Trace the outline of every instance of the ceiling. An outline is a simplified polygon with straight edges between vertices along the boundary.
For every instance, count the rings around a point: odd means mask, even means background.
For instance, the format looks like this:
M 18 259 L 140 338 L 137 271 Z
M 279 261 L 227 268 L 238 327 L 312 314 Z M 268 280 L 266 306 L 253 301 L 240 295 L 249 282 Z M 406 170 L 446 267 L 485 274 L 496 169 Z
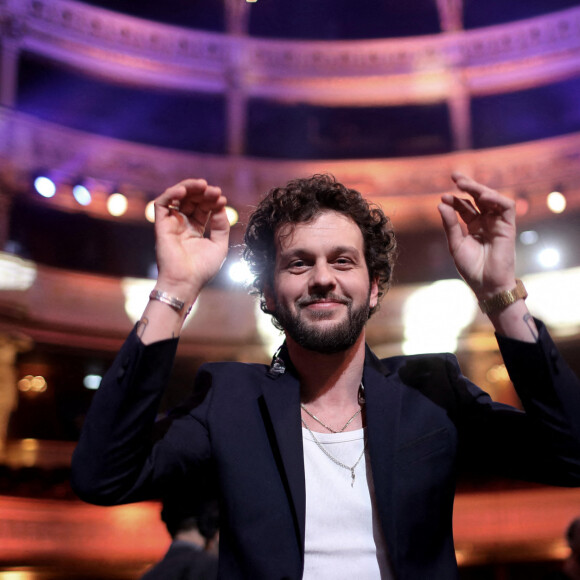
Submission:
M 19 111 L 71 128 L 154 146 L 223 155 L 233 152 L 227 136 L 227 94 L 220 91 L 175 91 L 104 78 L 89 71 L 75 69 L 25 50 L 20 59 L 17 105 Z M 442 99 L 381 105 L 351 105 L 327 106 L 297 99 L 289 102 L 252 95 L 247 99 L 241 150 L 247 156 L 280 159 L 357 159 L 402 157 L 450 153 L 457 148 L 449 105 Z M 414 0 L 407 2 L 388 0 L 360 0 L 355 4 L 341 0 L 310 0 L 304 3 L 285 0 L 261 0 L 248 5 L 242 0 L 229 0 L 228 4 L 246 4 L 244 33 L 251 37 L 326 41 L 407 37 L 440 34 L 446 26 L 443 7 L 448 6 L 467 30 L 525 19 L 579 5 L 571 0 L 547 0 L 502 2 L 494 0 L 484 2 L 452 0 Z M 474 95 L 470 105 L 470 146 L 477 149 L 502 146 L 580 131 L 579 75 L 522 89 Z M 215 0 L 197 1 L 173 0 L 163 2 L 120 0 L 92 0 L 86 3 L 138 17 L 195 29 L 227 33 L 225 2 Z
M 464 152 L 476 161 L 494 150 L 493 163 L 500 163 L 509 147 L 580 133 L 580 53 L 564 48 L 557 53 L 569 69 L 564 74 L 555 65 L 541 79 L 554 57 L 545 38 L 534 52 L 534 27 L 527 41 L 530 45 L 517 66 L 532 66 L 524 81 L 511 71 L 507 44 L 482 62 L 477 53 L 488 37 L 485 27 L 491 26 L 489 37 L 519 39 L 519 22 L 542 17 L 579 6 L 571 0 L 486 1 L 464 0 L 359 0 L 355 3 L 342 0 L 259 0 L 251 5 L 241 0 L 170 1 L 96 0 L 52 2 L 25 0 L 22 22 L 35 17 L 52 18 L 64 31 L 55 50 L 39 50 L 42 28 L 33 41 L 27 41 L 27 23 L 15 36 L 20 42 L 11 111 L 47 125 L 148 148 L 153 152 L 193 155 L 220 185 L 223 174 L 204 162 L 204 156 L 237 167 L 235 179 L 224 179 L 231 202 L 247 208 L 259 197 L 267 180 L 253 179 L 249 194 L 240 194 L 239 158 L 260 167 L 290 161 L 300 173 L 337 163 L 339 178 L 343 171 L 366 187 L 364 172 L 368 171 L 371 191 L 380 181 L 380 168 L 365 169 L 367 163 L 413 163 L 413 169 L 439 165 L 445 176 Z M 116 275 L 146 276 L 153 261 L 151 226 L 144 222 L 102 222 L 101 216 L 61 206 L 40 205 L 37 196 L 19 196 L 14 200 L 8 248 L 47 265 Z M 311 52 L 311 64 L 296 77 L 291 65 L 278 77 L 276 67 L 262 68 L 256 59 L 249 65 L 233 50 L 223 72 L 225 85 L 212 84 L 212 69 L 201 73 L 202 82 L 175 67 L 161 83 L 159 70 L 150 78 L 128 38 L 124 53 L 105 55 L 102 42 L 84 37 L 84 61 L 74 59 L 75 30 L 67 25 L 81 19 L 72 7 L 84 5 L 106 10 L 89 13 L 105 38 L 108 14 L 121 14 L 144 20 L 119 20 L 121 41 L 125 26 L 146 30 L 152 43 L 157 33 L 153 22 L 179 28 L 160 28 L 159 34 L 180 36 L 185 28 L 211 34 L 203 42 L 219 44 L 226 37 L 259 42 L 255 55 L 266 49 L 300 52 L 302 46 Z M 346 59 L 356 60 L 358 48 L 372 50 L 374 40 L 399 39 L 399 45 L 376 45 L 395 61 L 424 43 L 426 58 L 449 39 L 461 39 L 463 34 L 471 34 L 471 54 L 463 59 L 457 72 L 449 63 L 433 81 L 429 63 L 392 65 L 395 75 L 370 73 L 357 77 L 357 62 L 348 69 Z M 416 247 L 429 239 L 429 257 L 443 254 L 445 242 L 432 217 L 401 218 L 413 212 L 417 197 L 405 199 L 414 186 L 408 176 L 398 192 L 382 193 L 382 202 L 395 193 L 401 198 L 392 206 L 400 221 L 402 248 L 417 255 Z M 450 274 L 442 259 L 404 261 L 400 271 L 403 282 L 435 278 Z M 342 57 L 345 72 L 335 75 L 316 63 L 318 46 L 324 60 L 327 50 L 352 51 Z M 68 166 L 68 180 L 82 176 L 83 167 L 72 162 L 83 153 L 63 153 L 57 164 Z M 578 37 L 579 21 L 564 16 L 556 25 L 562 37 Z M 519 179 L 505 167 L 503 181 L 490 185 L 507 187 L 513 194 Z M 132 177 L 114 174 L 110 162 L 102 172 L 117 184 Z M 446 177 L 443 185 L 419 186 L 435 194 L 450 186 Z M 152 179 L 150 189 L 142 194 L 150 200 L 160 189 Z M 37 171 L 52 169 L 35 160 L 28 164 Z M 64 132 L 53 158 L 67 146 Z M 112 250 L 120 245 L 126 248 L 124 259 Z M 456 75 L 444 90 L 436 85 Z M 209 52 L 206 61 L 211 68 L 214 55 Z M 495 78 L 493 88 L 483 75 Z M 424 199 L 434 208 L 432 196 Z M 536 222 L 548 219 L 538 213 Z M 234 231 L 238 242 L 241 227 Z M 489 169 L 479 171 L 487 178 Z
M 293 0 L 257 0 L 250 8 L 248 31 L 250 35 L 258 37 L 312 40 L 346 40 L 401 37 L 440 33 L 442 29 L 440 13 L 445 8 L 458 11 L 462 16 L 463 29 L 471 29 L 516 21 L 546 14 L 579 5 L 575 0 L 488 0 L 484 2 L 476 0 L 384 0 L 310 0 L 306 3 Z M 164 23 L 219 32 L 227 32 L 225 0 L 167 0 L 161 3 L 150 0 L 83 0 L 85 3 Z

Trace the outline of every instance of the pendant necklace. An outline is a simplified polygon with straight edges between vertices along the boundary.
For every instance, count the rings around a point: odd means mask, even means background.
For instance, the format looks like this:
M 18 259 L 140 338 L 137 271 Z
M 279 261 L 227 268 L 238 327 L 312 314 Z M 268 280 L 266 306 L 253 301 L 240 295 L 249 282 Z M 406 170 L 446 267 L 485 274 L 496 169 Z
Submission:
M 313 439 L 315 443 L 322 452 L 333 462 L 337 465 L 345 469 L 350 471 L 351 475 L 351 487 L 354 487 L 355 479 L 356 479 L 355 470 L 364 455 L 366 448 L 367 441 L 365 440 L 362 452 L 355 463 L 351 466 L 346 465 L 337 459 L 327 451 L 320 441 L 316 438 L 314 434 L 302 418 L 302 423 L 308 431 Z

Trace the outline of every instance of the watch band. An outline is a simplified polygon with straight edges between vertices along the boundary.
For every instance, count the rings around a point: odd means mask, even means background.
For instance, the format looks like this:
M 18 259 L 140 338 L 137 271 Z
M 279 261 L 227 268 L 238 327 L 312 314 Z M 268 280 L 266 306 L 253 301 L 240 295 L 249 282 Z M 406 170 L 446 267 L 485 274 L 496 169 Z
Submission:
M 500 312 L 518 300 L 527 298 L 528 294 L 521 280 L 517 278 L 516 285 L 513 289 L 499 293 L 486 300 L 479 301 L 480 308 L 484 314 L 488 315 Z

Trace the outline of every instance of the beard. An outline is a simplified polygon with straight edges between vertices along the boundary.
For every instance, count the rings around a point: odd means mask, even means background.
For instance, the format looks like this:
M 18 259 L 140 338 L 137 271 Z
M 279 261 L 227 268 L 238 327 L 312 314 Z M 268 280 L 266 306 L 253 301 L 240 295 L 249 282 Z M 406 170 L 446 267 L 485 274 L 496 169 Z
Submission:
M 353 346 L 359 337 L 369 317 L 370 307 L 370 290 L 366 302 L 357 308 L 353 308 L 352 300 L 333 296 L 311 296 L 307 299 L 299 300 L 297 304 L 298 312 L 292 312 L 287 306 L 280 304 L 276 299 L 276 309 L 273 314 L 286 333 L 299 345 L 303 348 L 324 354 L 333 354 L 342 352 Z M 327 328 L 320 328 L 315 324 L 315 320 L 324 320 L 329 314 L 325 312 L 312 313 L 314 321 L 305 320 L 301 313 L 301 308 L 311 302 L 323 298 L 337 298 L 347 306 L 347 313 L 344 319 Z

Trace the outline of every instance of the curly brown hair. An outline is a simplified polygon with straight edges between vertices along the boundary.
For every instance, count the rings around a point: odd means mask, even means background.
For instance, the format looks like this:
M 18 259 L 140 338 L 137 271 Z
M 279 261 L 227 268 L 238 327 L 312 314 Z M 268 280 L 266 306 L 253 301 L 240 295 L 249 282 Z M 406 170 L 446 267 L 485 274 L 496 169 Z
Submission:
M 253 286 L 254 292 L 260 296 L 262 311 L 272 314 L 265 306 L 264 289 L 268 286 L 273 286 L 273 276 L 276 257 L 276 235 L 282 225 L 309 222 L 325 210 L 335 211 L 350 217 L 359 227 L 363 236 L 366 263 L 371 281 L 377 279 L 380 299 L 387 291 L 391 280 L 396 250 L 396 243 L 390 220 L 379 207 L 366 201 L 358 191 L 348 188 L 328 174 L 316 174 L 311 177 L 292 180 L 284 187 L 278 187 L 270 190 L 251 215 L 244 236 L 245 246 L 243 255 L 254 276 Z M 371 315 L 378 308 L 378 304 L 370 311 Z

